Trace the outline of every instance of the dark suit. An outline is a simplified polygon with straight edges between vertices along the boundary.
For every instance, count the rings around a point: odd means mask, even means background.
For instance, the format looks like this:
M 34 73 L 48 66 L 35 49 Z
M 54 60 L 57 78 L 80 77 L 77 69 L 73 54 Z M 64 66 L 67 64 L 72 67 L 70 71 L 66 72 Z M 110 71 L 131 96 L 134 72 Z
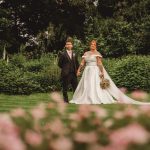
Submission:
M 72 60 L 69 56 L 66 50 L 63 52 L 62 52 L 59 54 L 58 65 L 61 69 L 61 78 L 63 90 L 63 95 L 65 103 L 66 102 L 68 102 L 68 97 L 67 92 L 69 84 L 71 84 L 74 92 L 76 88 L 78 83 L 77 80 L 77 75 L 76 77 L 77 70 L 79 66 L 79 64 L 77 56 L 73 50 L 72 55 Z

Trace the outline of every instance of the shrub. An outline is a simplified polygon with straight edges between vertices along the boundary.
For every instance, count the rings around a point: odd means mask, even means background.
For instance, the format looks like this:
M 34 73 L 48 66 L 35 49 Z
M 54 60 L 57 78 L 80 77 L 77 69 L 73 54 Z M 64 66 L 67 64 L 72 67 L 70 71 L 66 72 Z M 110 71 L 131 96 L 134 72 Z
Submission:
M 111 68 L 107 68 L 111 70 L 108 70 L 108 71 L 110 74 L 112 78 L 117 85 L 117 86 L 121 87 L 125 87 L 129 89 L 129 90 L 140 89 L 146 90 L 149 91 L 150 83 L 150 75 L 149 77 L 150 67 L 149 63 L 150 61 L 150 57 L 144 56 L 128 56 L 126 57 L 121 58 L 123 59 L 118 60 L 117 59 L 115 63 L 112 63 Z
M 44 56 L 40 59 L 31 60 L 23 62 L 23 65 L 22 63 L 18 63 L 18 61 L 11 63 L 11 60 L 9 64 L 2 60 L 0 62 L 1 73 L 0 71 L 0 90 L 2 93 L 15 94 L 28 94 L 36 92 L 46 92 L 58 90 L 61 90 L 60 71 L 60 70 L 57 65 L 57 61 L 55 57 L 51 55 L 46 55 L 48 56 Z M 130 90 L 138 89 L 147 90 L 148 92 L 150 85 L 150 76 L 149 78 L 148 74 L 150 71 L 150 67 L 149 63 L 150 61 L 150 57 L 148 56 L 126 56 L 128 57 L 123 57 L 120 59 L 104 59 L 103 63 L 107 71 L 110 75 L 112 79 L 118 87 L 125 87 L 129 89 Z

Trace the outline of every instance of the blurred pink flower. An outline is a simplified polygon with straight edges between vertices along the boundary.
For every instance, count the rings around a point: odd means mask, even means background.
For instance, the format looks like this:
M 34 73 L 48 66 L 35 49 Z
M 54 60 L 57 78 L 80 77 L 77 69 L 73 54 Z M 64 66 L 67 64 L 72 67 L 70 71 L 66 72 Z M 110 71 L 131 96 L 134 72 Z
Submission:
M 133 117 L 138 117 L 139 113 L 140 113 L 139 110 L 136 109 L 130 105 L 128 105 L 128 106 L 124 111 L 124 116 Z
M 30 111 L 30 112 L 34 119 L 38 120 L 44 118 L 46 116 L 46 112 L 44 104 L 41 104 L 37 106 Z
M 47 108 L 50 109 L 51 109 L 55 108 L 55 104 L 51 102 L 50 102 L 47 104 Z
M 90 105 L 82 104 L 78 107 L 78 113 L 81 119 L 82 118 L 88 118 L 90 116 L 91 112 L 91 106 Z
M 110 140 L 112 145 L 119 145 L 125 147 L 129 145 L 127 144 L 133 143 L 140 144 L 144 144 L 149 141 L 149 133 L 140 125 L 136 123 L 132 123 L 127 126 L 112 132 L 110 135 Z
M 150 116 L 150 106 L 148 105 L 142 105 L 138 107 L 140 108 L 138 109 L 142 110 L 139 112 L 146 114 L 148 116 Z
M 104 108 L 94 105 L 91 106 L 91 111 L 94 112 L 95 112 L 96 116 L 101 118 L 102 116 L 102 118 L 107 117 L 108 113 L 107 112 Z
M 74 129 L 76 129 L 78 127 L 78 123 L 77 122 L 73 122 L 73 120 L 70 124 L 70 127 Z
M 71 140 L 68 138 L 64 137 L 60 137 L 55 140 L 52 140 L 50 143 L 50 148 L 52 148 L 54 150 L 72 150 L 73 149 L 73 145 Z
M 27 130 L 25 134 L 25 139 L 27 143 L 33 146 L 38 146 L 42 144 L 42 138 L 41 134 L 38 133 L 31 130 Z
M 60 93 L 58 92 L 51 92 L 50 94 L 50 98 L 56 102 L 63 102 L 63 99 Z
M 66 131 L 62 122 L 62 121 L 58 118 L 54 120 L 49 124 L 49 129 L 50 129 L 52 133 L 60 135 L 64 134 L 65 132 Z
M 15 136 L 8 134 L 10 135 L 3 134 L 2 136 L 0 133 L 0 149 L 3 150 L 26 150 L 26 148 L 23 142 L 21 141 L 19 136 Z
M 137 90 L 135 92 L 134 90 L 131 94 L 131 97 L 135 99 L 139 99 L 144 100 L 148 98 L 148 94 L 145 92 L 143 91 Z
M 118 119 L 122 119 L 124 116 L 124 115 L 123 111 L 116 111 L 114 114 L 114 118 Z
M 97 132 L 92 131 L 90 132 L 75 132 L 74 135 L 74 139 L 76 142 L 83 143 L 96 143 L 98 139 L 98 137 L 96 133 Z
M 14 125 L 11 119 L 7 114 L 2 114 L 4 115 L 0 115 L 0 149 L 5 150 L 25 150 L 25 145 L 23 143 L 20 139 L 19 134 L 19 130 L 15 124 Z
M 114 120 L 112 119 L 107 119 L 107 120 L 103 122 L 104 126 L 107 128 L 111 127 L 114 123 Z
M 82 120 L 79 114 L 77 113 L 70 113 L 69 115 L 69 119 L 73 121 L 80 122 Z
M 27 114 L 25 112 L 22 108 L 18 108 L 13 110 L 10 112 L 10 114 L 11 116 L 16 117 L 23 117 Z
M 11 134 L 13 136 L 17 136 L 19 132 L 19 130 L 17 126 L 13 123 L 11 119 L 7 114 L 2 114 L 4 115 L 0 115 L 0 133 L 7 134 Z
M 61 113 L 61 114 L 65 113 L 66 108 L 67 104 L 68 103 L 64 103 L 63 101 L 58 103 L 57 104 L 57 111 Z

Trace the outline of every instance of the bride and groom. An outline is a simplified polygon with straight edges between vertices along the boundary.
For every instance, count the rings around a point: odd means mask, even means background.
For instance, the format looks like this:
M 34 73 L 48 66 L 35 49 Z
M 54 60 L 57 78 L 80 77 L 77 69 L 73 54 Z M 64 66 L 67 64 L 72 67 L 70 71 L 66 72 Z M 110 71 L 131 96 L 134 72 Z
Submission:
M 81 63 L 79 64 L 77 56 L 73 50 L 73 42 L 71 38 L 68 38 L 65 45 L 65 51 L 61 52 L 59 56 L 58 65 L 61 69 L 61 77 L 63 92 L 64 101 L 67 103 L 84 104 L 109 104 L 116 103 L 137 104 L 150 104 L 150 103 L 137 101 L 125 95 L 115 84 L 110 77 L 102 63 L 102 59 L 103 57 L 97 50 L 97 44 L 95 40 L 90 41 L 90 50 L 84 53 L 82 57 Z M 74 93 L 72 98 L 69 102 L 67 93 L 68 87 L 71 83 L 73 90 Z M 100 84 L 104 78 L 109 80 L 109 87 L 107 88 L 101 88 Z M 81 78 L 78 84 L 77 77 L 80 76 L 81 72 L 81 71 L 84 67 L 84 70 Z

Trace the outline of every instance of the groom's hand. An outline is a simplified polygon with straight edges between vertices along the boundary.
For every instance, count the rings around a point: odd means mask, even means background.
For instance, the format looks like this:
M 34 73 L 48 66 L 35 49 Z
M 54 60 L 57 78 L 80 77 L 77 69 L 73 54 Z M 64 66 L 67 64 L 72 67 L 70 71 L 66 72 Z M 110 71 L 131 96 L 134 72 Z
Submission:
M 76 77 L 80 76 L 81 72 L 79 71 L 78 70 L 76 75 L 78 76 Z

